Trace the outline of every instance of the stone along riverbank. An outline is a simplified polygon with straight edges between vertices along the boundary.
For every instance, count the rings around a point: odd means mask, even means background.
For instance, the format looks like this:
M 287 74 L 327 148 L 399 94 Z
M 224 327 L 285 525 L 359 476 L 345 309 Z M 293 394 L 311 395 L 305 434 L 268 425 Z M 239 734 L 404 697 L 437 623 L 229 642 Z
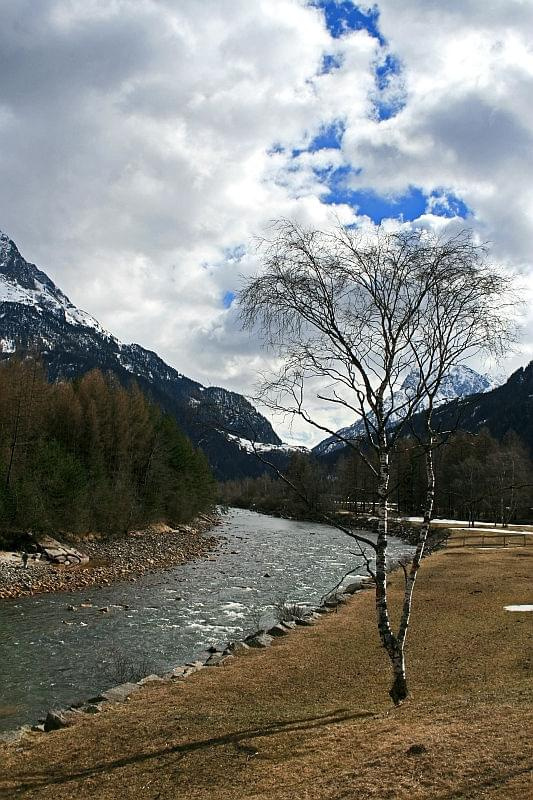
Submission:
M 184 525 L 173 528 L 166 525 L 154 525 L 145 530 L 131 532 L 128 536 L 106 540 L 96 537 L 77 539 L 73 545 L 79 556 L 80 550 L 88 559 L 86 563 L 76 564 L 53 563 L 45 558 L 35 560 L 30 557 L 25 568 L 20 553 L 0 553 L 0 600 L 27 596 L 45 592 L 74 591 L 96 586 L 107 586 L 118 581 L 134 582 L 142 575 L 150 571 L 169 569 L 193 560 L 206 557 L 216 546 L 219 538 L 215 535 L 208 535 L 208 531 L 220 524 L 220 518 L 213 516 L 203 516 L 190 525 Z M 62 545 L 67 551 L 73 548 L 69 545 Z

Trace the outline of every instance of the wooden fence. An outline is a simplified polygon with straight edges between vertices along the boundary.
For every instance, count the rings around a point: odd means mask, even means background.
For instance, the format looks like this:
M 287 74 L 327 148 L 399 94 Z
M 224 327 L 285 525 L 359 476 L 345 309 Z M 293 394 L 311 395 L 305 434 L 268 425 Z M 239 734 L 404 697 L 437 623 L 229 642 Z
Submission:
M 460 535 L 454 534 L 446 540 L 445 547 L 457 547 L 474 546 L 478 547 L 501 546 L 505 547 L 510 546 L 533 546 L 533 534 L 518 533 L 498 534 L 481 534 L 477 535 L 473 532 L 468 535 Z

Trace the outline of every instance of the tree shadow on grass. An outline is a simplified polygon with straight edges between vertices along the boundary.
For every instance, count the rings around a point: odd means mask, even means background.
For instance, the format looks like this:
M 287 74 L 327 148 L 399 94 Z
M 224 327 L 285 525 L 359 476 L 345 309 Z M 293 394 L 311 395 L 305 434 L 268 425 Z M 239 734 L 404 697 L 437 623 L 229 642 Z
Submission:
M 280 734 L 310 730 L 331 725 L 341 724 L 350 720 L 376 716 L 371 712 L 350 713 L 344 709 L 339 709 L 327 714 L 285 721 L 275 721 L 256 728 L 252 728 L 202 740 L 186 742 L 148 752 L 141 752 L 109 761 L 102 762 L 81 770 L 69 770 L 68 763 L 52 770 L 22 774 L 12 773 L 10 778 L 18 784 L 11 795 L 40 787 L 64 784 L 79 781 L 133 765 L 172 755 L 184 756 L 190 753 L 207 750 L 221 746 L 232 745 L 239 751 L 249 754 L 256 752 L 244 743 L 257 738 L 271 737 Z

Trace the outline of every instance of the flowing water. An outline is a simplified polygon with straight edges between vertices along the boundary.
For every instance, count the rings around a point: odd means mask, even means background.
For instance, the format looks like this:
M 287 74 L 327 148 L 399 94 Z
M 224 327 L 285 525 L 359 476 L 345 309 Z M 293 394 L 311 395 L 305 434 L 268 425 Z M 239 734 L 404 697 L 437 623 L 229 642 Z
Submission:
M 141 577 L 138 581 L 74 592 L 46 594 L 9 601 L 0 601 L 0 731 L 35 720 L 52 707 L 64 707 L 122 681 L 133 666 L 145 673 L 162 673 L 201 654 L 209 645 L 243 638 L 247 633 L 276 621 L 275 605 L 286 600 L 314 604 L 351 568 L 365 575 L 363 563 L 354 541 L 329 526 L 274 518 L 233 508 L 217 531 L 223 538 L 210 558 Z M 392 558 L 411 549 L 402 541 L 391 539 L 390 551 Z M 93 606 L 80 607 L 89 601 Z

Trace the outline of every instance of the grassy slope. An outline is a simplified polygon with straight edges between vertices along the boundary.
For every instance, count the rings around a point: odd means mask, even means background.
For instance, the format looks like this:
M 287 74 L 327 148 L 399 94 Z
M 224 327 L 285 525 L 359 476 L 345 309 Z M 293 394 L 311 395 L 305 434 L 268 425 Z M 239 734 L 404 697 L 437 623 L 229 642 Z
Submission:
M 76 726 L 47 736 L 37 735 L 22 746 L 1 752 L 0 796 L 62 800 L 66 798 L 185 800 L 272 798 L 279 800 L 396 798 L 524 800 L 532 795 L 530 733 L 533 728 L 532 680 L 532 614 L 503 612 L 503 604 L 531 602 L 533 552 L 526 547 L 495 551 L 450 550 L 425 561 L 417 588 L 409 649 L 412 700 L 394 710 L 387 699 L 389 671 L 376 638 L 371 592 L 354 597 L 348 606 L 322 620 L 316 628 L 300 629 L 267 651 L 248 652 L 221 669 L 204 670 L 181 684 L 152 686 L 130 700 Z M 412 744 L 424 744 L 428 752 L 418 756 L 405 753 Z

